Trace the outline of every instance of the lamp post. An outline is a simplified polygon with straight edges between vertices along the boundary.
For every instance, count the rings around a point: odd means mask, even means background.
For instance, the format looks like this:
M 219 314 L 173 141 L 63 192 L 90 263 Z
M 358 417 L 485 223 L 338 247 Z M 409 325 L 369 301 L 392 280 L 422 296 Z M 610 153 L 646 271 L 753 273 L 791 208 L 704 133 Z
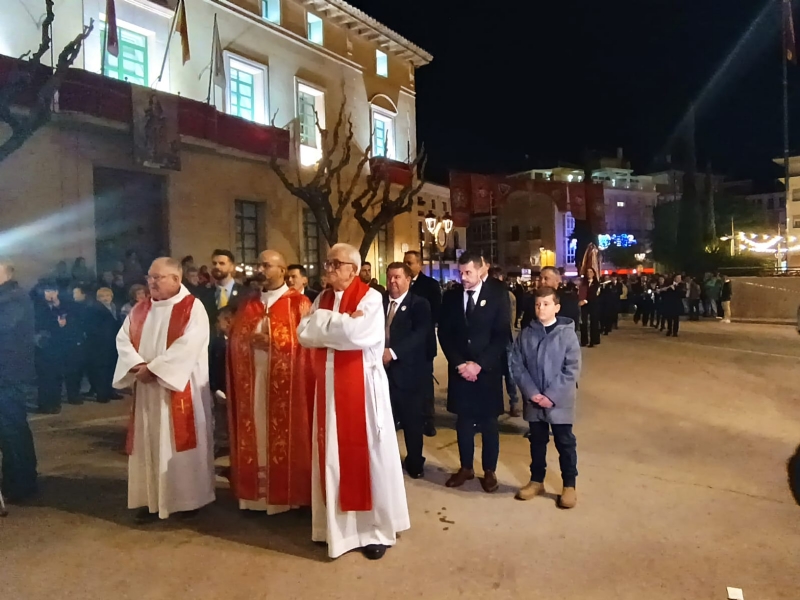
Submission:
M 448 237 L 453 228 L 453 221 L 448 211 L 441 219 L 430 210 L 425 218 L 425 225 L 431 235 L 430 257 L 430 274 L 432 277 L 433 261 L 433 251 L 435 246 L 438 246 L 439 256 L 439 278 L 440 284 L 444 284 L 443 277 L 443 252 L 447 245 Z M 444 240 L 442 244 L 439 244 L 438 233 L 443 230 L 444 232 Z

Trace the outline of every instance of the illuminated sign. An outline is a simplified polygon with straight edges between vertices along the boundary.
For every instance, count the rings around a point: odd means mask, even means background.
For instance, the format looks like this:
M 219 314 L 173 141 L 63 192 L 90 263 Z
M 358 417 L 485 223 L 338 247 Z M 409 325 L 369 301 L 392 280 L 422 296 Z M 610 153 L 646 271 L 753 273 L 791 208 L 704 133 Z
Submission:
M 598 247 L 600 250 L 604 250 L 608 248 L 612 245 L 619 247 L 625 248 L 633 246 L 637 244 L 637 241 L 633 235 L 629 234 L 616 234 L 610 235 L 606 234 L 598 235 Z

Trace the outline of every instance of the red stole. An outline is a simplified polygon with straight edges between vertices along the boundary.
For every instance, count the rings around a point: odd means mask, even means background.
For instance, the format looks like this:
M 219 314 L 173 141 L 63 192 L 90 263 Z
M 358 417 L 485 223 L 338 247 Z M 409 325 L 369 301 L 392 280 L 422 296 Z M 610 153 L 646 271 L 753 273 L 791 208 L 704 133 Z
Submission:
M 334 351 L 333 380 L 336 417 L 340 476 L 339 495 L 340 511 L 372 511 L 371 483 L 366 416 L 366 404 L 365 381 L 362 350 L 348 351 Z M 318 443 L 322 489 L 325 498 L 326 384 L 326 368 L 328 348 L 314 349 L 315 374 L 317 385 L 316 399 Z M 356 311 L 359 303 L 371 288 L 357 277 L 344 292 L 339 308 L 340 314 L 350 314 Z M 333 310 L 335 294 L 331 288 L 322 293 L 319 304 L 320 309 Z
M 310 301 L 298 291 L 290 289 L 268 309 L 270 342 L 267 409 L 266 417 L 268 432 L 267 465 L 259 465 L 255 413 L 254 389 L 255 375 L 251 337 L 265 317 L 265 306 L 257 296 L 238 308 L 228 342 L 228 378 L 227 401 L 229 420 L 231 460 L 231 487 L 236 498 L 244 500 L 266 499 L 267 503 L 277 505 L 307 506 L 311 504 L 311 448 L 313 396 L 314 387 L 306 382 L 309 367 L 309 352 L 300 346 L 297 336 L 297 328 Z
M 176 453 L 197 448 L 195 421 L 192 401 L 191 382 L 187 382 L 186 388 L 182 392 L 171 391 L 171 411 L 173 434 L 175 441 Z M 189 322 L 195 298 L 190 294 L 172 306 L 168 328 L 166 348 L 168 348 L 179 338 L 183 335 Z M 153 302 L 149 300 L 138 303 L 134 306 L 129 316 L 130 321 L 129 334 L 134 349 L 138 352 L 145 322 Z M 132 455 L 134 434 L 136 391 L 134 387 L 134 401 L 131 411 L 131 417 L 127 434 L 126 445 L 126 451 L 128 455 Z

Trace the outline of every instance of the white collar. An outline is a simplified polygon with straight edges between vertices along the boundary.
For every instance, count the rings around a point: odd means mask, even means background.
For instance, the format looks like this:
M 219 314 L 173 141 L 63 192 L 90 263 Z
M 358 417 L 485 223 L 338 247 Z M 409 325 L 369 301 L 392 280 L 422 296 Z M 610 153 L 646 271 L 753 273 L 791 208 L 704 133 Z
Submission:
M 472 290 L 468 290 L 464 287 L 464 294 L 465 296 L 469 295 L 468 292 L 473 291 L 473 299 L 477 299 L 477 298 L 480 294 L 482 288 L 483 282 L 484 281 L 480 281 Z
M 398 308 L 401 305 L 409 292 L 407 290 L 407 292 L 403 294 L 396 299 L 392 299 L 391 297 L 388 298 L 389 302 L 390 306 L 392 302 L 395 302 Z
M 174 296 L 170 298 L 163 300 L 158 301 L 151 299 L 152 305 L 154 307 L 172 306 L 176 304 L 191 294 L 185 286 L 181 285 L 179 292 Z
M 285 282 L 282 286 L 273 290 L 265 290 L 267 291 L 262 290 L 262 297 L 282 296 L 284 294 L 288 291 L 288 286 Z

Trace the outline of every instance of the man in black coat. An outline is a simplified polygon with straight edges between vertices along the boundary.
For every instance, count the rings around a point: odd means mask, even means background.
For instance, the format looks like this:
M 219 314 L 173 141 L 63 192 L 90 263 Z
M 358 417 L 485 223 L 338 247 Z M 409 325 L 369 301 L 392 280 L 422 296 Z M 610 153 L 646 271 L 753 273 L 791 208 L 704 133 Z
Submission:
M 404 465 L 407 472 L 414 480 L 424 475 L 423 436 L 425 418 L 423 389 L 430 377 L 426 371 L 427 357 L 426 353 L 431 321 L 430 306 L 424 298 L 409 293 L 413 273 L 405 263 L 394 262 L 387 267 L 387 295 L 383 298 L 386 318 L 386 343 L 383 359 L 389 381 L 390 394 L 395 420 L 403 427 L 407 454 Z
M 510 304 L 507 291 L 500 281 L 493 284 L 481 280 L 482 259 L 479 254 L 464 252 L 458 261 L 462 284 L 446 292 L 443 299 L 439 327 L 439 340 L 448 361 L 448 411 L 457 415 L 457 434 L 461 468 L 445 483 L 449 487 L 457 487 L 474 478 L 473 462 L 475 425 L 482 433 L 482 464 L 485 476 L 481 481 L 484 490 L 490 493 L 497 490 L 498 484 L 495 472 L 499 455 L 499 438 L 497 417 L 504 412 L 502 380 L 507 345 L 510 337 Z
M 562 277 L 559 271 L 555 267 L 547 266 L 541 269 L 542 286 L 556 289 L 559 295 L 560 305 L 559 317 L 568 317 L 575 323 L 576 333 L 579 331 L 580 317 L 580 310 L 577 289 L 572 286 L 567 286 L 563 284 Z M 531 300 L 525 307 L 525 311 L 523 314 L 523 328 L 530 324 L 536 318 L 535 313 L 535 305 L 532 294 L 530 296 Z
M 37 463 L 32 435 L 27 421 L 26 404 L 26 386 L 34 382 L 34 314 L 31 300 L 14 279 L 14 266 L 8 259 L 0 259 L 0 452 L 2 456 L 2 494 L 10 501 L 22 500 L 34 494 L 37 488 Z
M 87 321 L 86 336 L 89 355 L 89 364 L 92 371 L 97 394 L 97 403 L 107 403 L 113 399 L 121 399 L 120 395 L 113 390 L 112 383 L 118 356 L 116 342 L 116 338 L 122 324 L 119 311 L 114 301 L 113 291 L 109 288 L 100 288 L 96 295 L 97 303 L 92 306 Z
M 211 256 L 211 276 L 214 281 L 212 287 L 206 288 L 194 296 L 205 306 L 212 332 L 217 324 L 217 316 L 220 309 L 229 306 L 235 313 L 241 298 L 247 296 L 250 291 L 248 287 L 236 282 L 233 277 L 236 273 L 236 259 L 230 250 L 216 249 Z
M 69 349 L 77 337 L 76 331 L 80 330 L 80 323 L 73 308 L 69 307 L 59 296 L 58 284 L 52 281 L 46 281 L 40 285 L 34 309 L 35 313 L 36 349 L 35 361 L 38 389 L 38 412 L 46 414 L 57 414 L 61 412 L 62 394 L 65 381 L 67 356 Z
M 313 303 L 320 292 L 318 292 L 308 287 L 307 269 L 302 264 L 292 264 L 288 266 L 286 276 L 286 282 L 289 287 L 292 287 L 303 294 Z
M 441 288 L 438 282 L 422 272 L 423 266 L 421 255 L 416 251 L 405 252 L 404 263 L 411 269 L 412 275 L 410 294 L 424 298 L 430 306 L 431 320 L 426 346 L 426 362 L 424 366 L 427 377 L 423 387 L 425 421 L 424 434 L 429 437 L 436 436 L 436 430 L 434 424 L 435 407 L 433 369 L 433 363 L 438 351 L 438 346 L 436 338 L 436 327 L 439 321 L 442 298 Z

